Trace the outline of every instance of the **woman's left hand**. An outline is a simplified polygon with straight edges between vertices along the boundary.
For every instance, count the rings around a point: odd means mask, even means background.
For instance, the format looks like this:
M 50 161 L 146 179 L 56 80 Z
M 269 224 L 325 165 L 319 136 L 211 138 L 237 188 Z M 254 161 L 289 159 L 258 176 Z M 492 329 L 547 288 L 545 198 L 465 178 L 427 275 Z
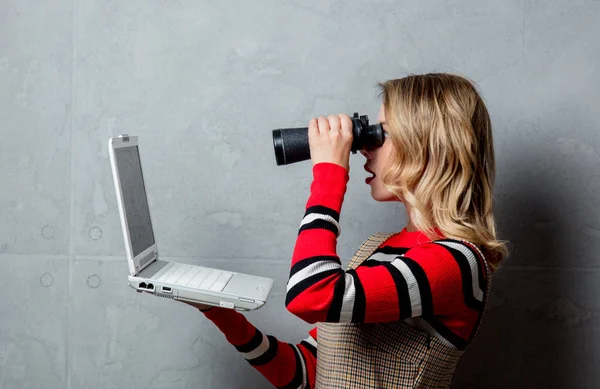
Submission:
M 331 115 L 326 118 L 320 117 L 309 122 L 308 133 L 311 160 L 313 161 L 313 166 L 322 162 L 330 162 L 342 166 L 349 172 L 349 159 L 353 138 L 352 128 L 353 124 L 351 118 L 345 114 Z

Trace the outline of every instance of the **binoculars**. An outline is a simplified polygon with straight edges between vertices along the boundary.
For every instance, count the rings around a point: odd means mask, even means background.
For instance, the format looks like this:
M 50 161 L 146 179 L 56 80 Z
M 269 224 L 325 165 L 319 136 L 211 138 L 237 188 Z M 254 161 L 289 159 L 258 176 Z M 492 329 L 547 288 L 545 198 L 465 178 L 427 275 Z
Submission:
M 308 139 L 308 127 L 300 128 L 285 128 L 273 130 L 273 140 L 277 165 L 286 165 L 305 160 L 310 159 L 310 151 Z M 381 146 L 385 139 L 383 130 L 381 124 L 369 125 L 369 120 L 367 115 L 361 115 L 354 113 L 352 121 L 353 142 L 351 148 L 352 153 L 356 153 L 359 150 L 369 150 L 377 148 Z

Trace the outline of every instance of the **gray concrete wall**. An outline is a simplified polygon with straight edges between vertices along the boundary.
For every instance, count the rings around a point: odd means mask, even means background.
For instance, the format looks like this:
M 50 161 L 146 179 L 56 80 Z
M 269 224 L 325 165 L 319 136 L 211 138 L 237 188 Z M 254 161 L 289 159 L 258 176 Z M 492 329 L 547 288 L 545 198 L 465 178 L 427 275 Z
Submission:
M 290 257 L 310 184 L 310 163 L 276 167 L 270 129 L 305 124 L 311 116 L 358 111 L 376 117 L 378 105 L 376 82 L 427 71 L 450 71 L 467 75 L 479 84 L 494 119 L 498 166 L 497 207 L 501 235 L 513 241 L 513 256 L 495 276 L 490 309 L 478 338 L 459 365 L 455 388 L 590 388 L 600 386 L 600 210 L 600 121 L 599 116 L 600 2 L 590 0 L 418 1 L 212 1 L 2 0 L 0 8 L 0 388 L 266 388 L 269 384 L 245 362 L 206 319 L 185 305 L 136 293 L 126 286 L 127 266 L 106 147 L 108 137 L 124 132 L 139 135 L 157 241 L 163 258 L 264 274 L 277 279 L 272 298 L 264 309 L 248 315 L 261 329 L 288 341 L 301 341 L 310 327 L 285 312 L 283 298 Z M 363 157 L 352 156 L 350 184 L 343 211 L 339 252 L 346 261 L 366 236 L 373 232 L 399 230 L 406 220 L 401 208 L 372 201 L 364 181 Z

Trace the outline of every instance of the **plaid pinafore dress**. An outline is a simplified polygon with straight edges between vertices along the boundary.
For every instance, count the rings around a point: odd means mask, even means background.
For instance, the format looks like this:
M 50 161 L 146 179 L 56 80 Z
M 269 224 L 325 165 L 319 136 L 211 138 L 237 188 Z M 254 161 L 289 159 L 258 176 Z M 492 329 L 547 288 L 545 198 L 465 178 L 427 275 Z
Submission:
M 402 321 L 381 323 L 363 324 L 329 323 L 318 323 L 316 389 L 328 389 L 333 388 L 353 389 L 448 388 L 450 384 L 458 362 L 464 351 L 444 344 L 437 338 Z M 355 268 L 372 254 L 391 234 L 377 233 L 368 238 L 360 247 L 348 265 L 348 269 Z M 485 307 L 491 284 L 491 272 L 486 264 L 487 284 L 483 300 Z M 477 332 L 479 323 L 473 334 Z

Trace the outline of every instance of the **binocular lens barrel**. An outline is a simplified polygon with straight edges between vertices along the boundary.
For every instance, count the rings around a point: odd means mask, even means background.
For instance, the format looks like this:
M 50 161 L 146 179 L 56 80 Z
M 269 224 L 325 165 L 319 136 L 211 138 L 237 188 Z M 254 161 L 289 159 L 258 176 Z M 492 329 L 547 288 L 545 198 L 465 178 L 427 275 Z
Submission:
M 286 128 L 273 130 L 273 139 L 276 161 L 278 166 L 290 164 L 310 159 L 310 151 L 308 139 L 308 127 L 300 128 Z M 353 126 L 352 130 L 353 134 L 352 152 L 355 153 L 359 150 L 364 150 L 373 149 L 381 146 L 385 139 L 381 124 L 368 125 L 368 115 L 359 116 L 357 112 L 352 118 Z
M 273 130 L 273 138 L 277 165 L 285 165 L 310 159 L 310 152 L 308 140 L 308 127 L 302 128 L 290 128 Z

